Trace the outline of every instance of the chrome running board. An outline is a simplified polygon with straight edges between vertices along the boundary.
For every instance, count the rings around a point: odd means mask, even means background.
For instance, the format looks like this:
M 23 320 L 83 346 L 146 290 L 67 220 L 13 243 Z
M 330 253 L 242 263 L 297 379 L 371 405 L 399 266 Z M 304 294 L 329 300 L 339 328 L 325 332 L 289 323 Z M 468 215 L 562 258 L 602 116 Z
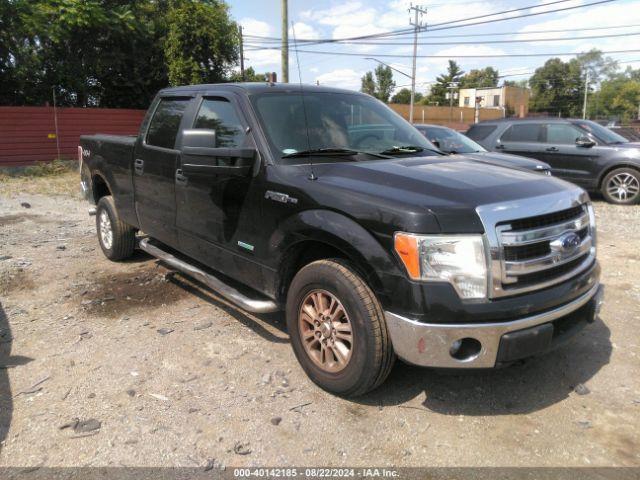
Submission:
M 232 303 L 249 312 L 254 313 L 272 313 L 280 310 L 276 302 L 269 300 L 256 299 L 248 297 L 231 286 L 225 283 L 216 277 L 207 273 L 201 269 L 182 260 L 154 245 L 150 244 L 148 238 L 144 238 L 139 241 L 139 248 L 149 254 L 159 259 L 171 267 L 187 275 L 192 277 L 206 285 Z

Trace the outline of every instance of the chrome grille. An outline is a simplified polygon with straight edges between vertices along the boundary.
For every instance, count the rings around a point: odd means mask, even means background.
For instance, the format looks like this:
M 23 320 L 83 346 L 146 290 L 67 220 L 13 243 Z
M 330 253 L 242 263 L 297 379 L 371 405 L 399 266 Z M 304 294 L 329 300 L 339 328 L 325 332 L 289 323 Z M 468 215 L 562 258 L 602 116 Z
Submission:
M 530 200 L 503 205 L 498 204 L 479 207 L 478 212 L 485 226 L 490 260 L 490 297 L 497 297 L 517 294 L 544 288 L 565 281 L 589 267 L 595 258 L 595 244 L 592 217 L 588 207 L 588 198 L 584 192 L 578 190 L 539 197 Z

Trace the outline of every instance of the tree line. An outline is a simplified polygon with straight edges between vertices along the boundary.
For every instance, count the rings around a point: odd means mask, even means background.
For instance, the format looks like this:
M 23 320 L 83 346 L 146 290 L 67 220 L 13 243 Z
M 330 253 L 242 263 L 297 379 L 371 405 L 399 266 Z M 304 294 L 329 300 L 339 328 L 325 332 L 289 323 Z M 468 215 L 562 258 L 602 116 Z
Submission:
M 235 72 L 239 56 L 239 37 L 237 24 L 230 18 L 228 5 L 224 1 L 212 0 L 0 0 L 0 105 L 42 105 L 52 100 L 54 94 L 59 105 L 135 108 L 146 108 L 157 91 L 169 85 L 218 82 L 239 80 L 239 74 Z M 249 80 L 264 79 L 249 68 L 246 73 Z
M 529 105 L 530 112 L 567 117 L 578 117 L 582 115 L 585 87 L 588 88 L 587 116 L 591 118 L 616 118 L 626 121 L 637 119 L 640 114 L 640 69 L 627 68 L 622 71 L 618 62 L 601 54 L 599 50 L 592 50 L 567 61 L 557 58 L 552 58 L 536 69 L 528 80 L 503 80 L 502 85 L 530 88 L 531 93 Z M 426 93 L 415 91 L 415 103 L 422 105 L 448 105 L 447 92 L 451 83 L 458 85 L 453 91 L 462 88 L 499 87 L 502 77 L 497 69 L 491 66 L 479 69 L 473 69 L 466 73 L 456 61 L 449 60 L 446 72 L 439 75 Z M 396 85 L 393 79 L 392 70 L 387 66 L 380 65 L 372 72 L 367 72 L 362 78 L 361 91 L 368 93 L 385 102 L 410 104 L 410 90 L 405 87 L 394 93 Z

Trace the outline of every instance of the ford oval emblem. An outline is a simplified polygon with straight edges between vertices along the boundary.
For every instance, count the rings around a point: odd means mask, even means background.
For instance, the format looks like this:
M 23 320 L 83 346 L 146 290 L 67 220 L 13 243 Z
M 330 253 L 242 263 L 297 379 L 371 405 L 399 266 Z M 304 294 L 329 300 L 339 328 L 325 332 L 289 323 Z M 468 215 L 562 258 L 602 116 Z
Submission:
M 568 254 L 574 251 L 580 245 L 581 241 L 580 237 L 577 233 L 573 232 L 569 232 L 562 235 L 550 243 L 550 246 L 552 251 L 564 254 Z

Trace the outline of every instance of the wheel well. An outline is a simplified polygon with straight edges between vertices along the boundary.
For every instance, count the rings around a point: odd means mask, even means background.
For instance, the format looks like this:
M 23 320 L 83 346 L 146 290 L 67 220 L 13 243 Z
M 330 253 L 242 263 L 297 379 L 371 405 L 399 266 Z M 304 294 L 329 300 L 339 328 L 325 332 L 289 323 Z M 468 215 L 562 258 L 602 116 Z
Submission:
M 617 164 L 606 169 L 601 175 L 598 182 L 598 189 L 601 189 L 603 184 L 604 180 L 608 174 L 614 170 L 622 168 L 628 168 L 636 171 L 640 174 L 640 167 L 637 166 L 632 164 Z
M 369 286 L 375 291 L 380 291 L 381 287 L 380 283 L 371 266 L 352 257 L 342 250 L 330 244 L 313 240 L 301 242 L 292 247 L 283 257 L 284 259 L 280 268 L 280 285 L 278 289 L 278 299 L 284 303 L 286 299 L 287 292 L 290 284 L 297 272 L 305 266 L 314 261 L 331 258 L 337 258 L 348 261 L 350 264 Z
M 97 204 L 100 199 L 105 196 L 111 195 L 109 188 L 105 180 L 99 175 L 94 175 L 92 181 L 92 190 L 95 203 Z

